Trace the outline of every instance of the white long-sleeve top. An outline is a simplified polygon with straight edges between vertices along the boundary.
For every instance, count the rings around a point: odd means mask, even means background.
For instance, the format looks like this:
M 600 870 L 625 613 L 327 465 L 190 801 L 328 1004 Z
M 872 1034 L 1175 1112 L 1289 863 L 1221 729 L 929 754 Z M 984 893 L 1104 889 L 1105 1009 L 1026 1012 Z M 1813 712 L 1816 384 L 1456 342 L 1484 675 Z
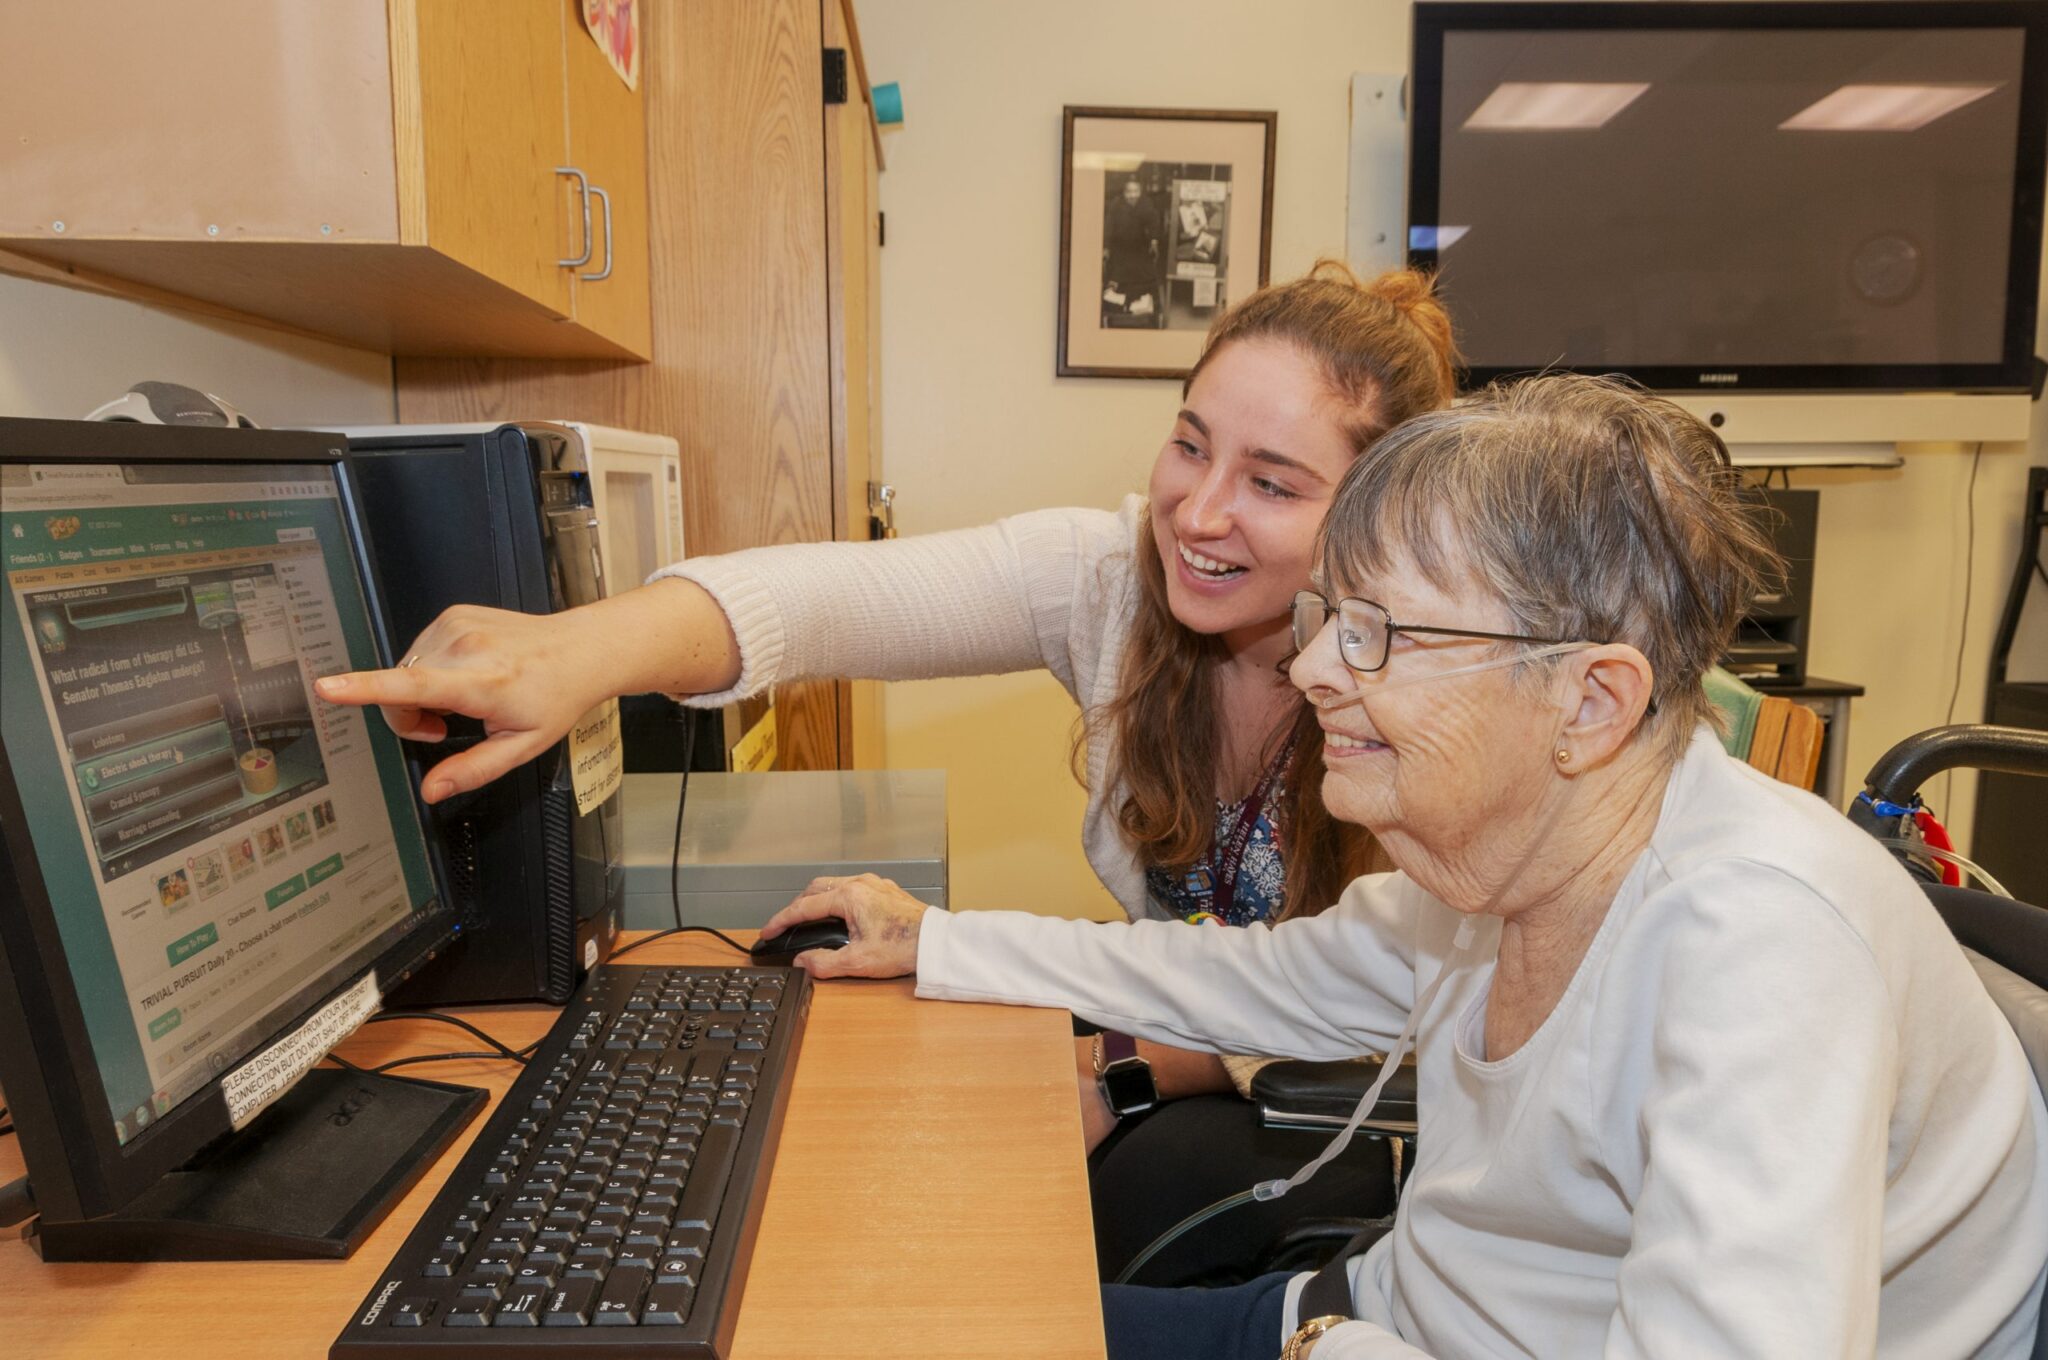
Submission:
M 1703 727 L 1670 780 L 1652 842 L 1627 875 L 1567 991 L 1537 1033 L 1507 1058 L 1488 1061 L 1482 1035 L 1499 925 L 1489 919 L 1419 1024 L 1419 1154 L 1392 1233 L 1350 1266 L 1361 1316 L 1318 1342 L 1316 1360 L 1505 1356 L 1712 1357 L 2021 1357 L 2028 1354 L 2048 1261 L 2048 1116 L 2015 1037 L 1922 893 L 1881 848 L 1822 802 L 1732 761 Z M 920 996 L 1062 1007 L 1129 1033 L 1186 1046 L 1327 1060 L 1389 1045 L 1447 956 L 1460 916 L 1398 873 L 1358 879 L 1330 911 L 1265 930 L 1222 931 L 1158 922 L 1100 925 L 1001 912 L 925 913 L 918 959 Z M 1300 1279 L 1290 1287 L 1284 1334 L 1294 1327 Z
M 988 526 L 881 542 L 781 545 L 680 562 L 655 574 L 692 580 L 710 593 L 731 621 L 742 659 L 742 673 L 731 690 L 687 699 L 693 706 L 723 706 L 774 685 L 823 677 L 895 680 L 984 675 L 1045 668 L 1086 711 L 1116 696 L 1125 646 L 1139 603 L 1133 548 L 1146 508 L 1142 497 L 1130 496 L 1119 510 L 1049 509 L 1009 517 Z M 1124 787 L 1108 780 L 1106 743 L 1091 740 L 1085 753 L 1089 794 L 1082 827 L 1083 851 L 1101 882 L 1133 919 L 1165 914 L 1148 900 L 1143 866 L 1115 822 Z

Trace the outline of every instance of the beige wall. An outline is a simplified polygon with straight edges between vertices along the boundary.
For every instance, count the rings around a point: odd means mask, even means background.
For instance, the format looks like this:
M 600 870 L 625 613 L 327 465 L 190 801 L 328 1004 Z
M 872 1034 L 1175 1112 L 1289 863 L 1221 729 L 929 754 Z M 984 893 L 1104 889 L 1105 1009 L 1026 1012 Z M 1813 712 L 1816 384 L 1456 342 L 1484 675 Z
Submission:
M 145 378 L 177 382 L 222 396 L 262 425 L 389 422 L 395 418 L 390 358 L 384 355 L 0 274 L 0 415 L 76 419 Z
M 1063 104 L 1278 109 L 1273 277 L 1285 278 L 1344 248 L 1349 78 L 1354 71 L 1399 72 L 1406 67 L 1407 5 L 1399 0 L 1295 0 L 1259 6 L 1232 0 L 1046 0 L 1025 6 L 933 0 L 859 0 L 870 77 L 902 82 L 908 121 L 885 135 L 889 167 L 880 185 L 889 241 L 882 258 L 885 477 L 900 488 L 899 524 L 907 534 L 974 524 L 1030 507 L 1059 504 L 1111 505 L 1141 484 L 1176 404 L 1172 383 L 1053 378 L 1060 111 Z M 1795 474 L 1794 485 L 1823 486 L 1813 669 L 1871 687 L 1855 707 L 1848 766 L 1856 777 L 1894 740 L 1943 720 L 1956 657 L 1968 452 L 1919 454 L 1900 472 Z M 886 698 L 890 763 L 950 770 L 954 901 L 1106 916 L 1117 914 L 1078 851 L 1082 796 L 1063 764 L 1074 708 L 1051 679 L 1038 675 L 891 686 Z M 1958 720 L 1978 715 L 1989 629 L 2012 559 L 2018 496 L 2029 462 L 2048 462 L 2048 424 L 2037 406 L 2031 444 L 1987 447 L 1978 476 L 1976 582 Z M 2048 626 L 2025 640 L 2034 674 L 2048 675 Z M 1955 804 L 1965 811 L 1974 781 L 1957 780 Z

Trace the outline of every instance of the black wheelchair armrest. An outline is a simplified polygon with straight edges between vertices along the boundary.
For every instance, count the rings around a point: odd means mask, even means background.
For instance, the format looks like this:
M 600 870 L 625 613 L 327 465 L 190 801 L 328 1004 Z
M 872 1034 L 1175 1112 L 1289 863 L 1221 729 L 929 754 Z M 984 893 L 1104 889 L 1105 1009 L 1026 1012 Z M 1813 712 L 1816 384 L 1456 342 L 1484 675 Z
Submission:
M 1335 1128 L 1347 1123 L 1357 1104 L 1380 1074 L 1383 1059 L 1373 1057 L 1358 1061 L 1317 1062 L 1285 1060 L 1267 1064 L 1256 1072 L 1251 1083 L 1252 1100 L 1258 1105 L 1262 1123 L 1271 1128 Z M 1416 1128 L 1417 1095 L 1413 1058 L 1403 1060 L 1381 1095 L 1378 1104 L 1360 1127 L 1382 1133 L 1413 1134 Z

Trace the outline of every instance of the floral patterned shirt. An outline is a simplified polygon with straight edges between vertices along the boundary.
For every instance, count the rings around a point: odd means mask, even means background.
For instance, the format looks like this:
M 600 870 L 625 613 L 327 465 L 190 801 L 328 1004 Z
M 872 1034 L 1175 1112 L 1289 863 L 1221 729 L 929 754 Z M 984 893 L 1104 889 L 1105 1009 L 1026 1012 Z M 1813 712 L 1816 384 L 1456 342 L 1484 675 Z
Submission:
M 1226 925 L 1242 926 L 1276 918 L 1284 905 L 1284 864 L 1280 842 L 1280 815 L 1277 803 L 1269 800 L 1252 827 L 1229 904 L 1216 905 L 1213 865 L 1207 859 L 1185 869 L 1147 868 L 1146 881 L 1150 898 L 1179 919 L 1190 921 L 1214 919 Z M 1213 844 L 1226 845 L 1249 810 L 1249 798 L 1230 804 L 1219 802 Z

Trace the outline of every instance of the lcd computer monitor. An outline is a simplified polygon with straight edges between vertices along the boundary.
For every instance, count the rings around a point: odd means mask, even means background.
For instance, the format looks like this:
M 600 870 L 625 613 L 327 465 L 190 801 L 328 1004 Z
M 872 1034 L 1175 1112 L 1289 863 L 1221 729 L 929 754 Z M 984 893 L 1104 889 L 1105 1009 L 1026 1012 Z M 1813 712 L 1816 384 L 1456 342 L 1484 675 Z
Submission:
M 1437 271 L 1474 381 L 1551 368 L 1623 373 L 1665 391 L 2026 391 L 2032 382 L 2048 115 L 2048 6 L 2035 0 L 1833 3 L 1420 3 L 1414 9 L 1409 210 L 1411 263 Z
M 451 936 L 452 922 L 415 796 L 417 774 L 376 712 L 320 701 L 314 679 L 391 660 L 342 440 L 315 434 L 0 419 L 0 1073 L 40 1214 L 38 1241 L 49 1258 L 344 1254 L 474 1109 L 473 1093 L 311 1067 Z

